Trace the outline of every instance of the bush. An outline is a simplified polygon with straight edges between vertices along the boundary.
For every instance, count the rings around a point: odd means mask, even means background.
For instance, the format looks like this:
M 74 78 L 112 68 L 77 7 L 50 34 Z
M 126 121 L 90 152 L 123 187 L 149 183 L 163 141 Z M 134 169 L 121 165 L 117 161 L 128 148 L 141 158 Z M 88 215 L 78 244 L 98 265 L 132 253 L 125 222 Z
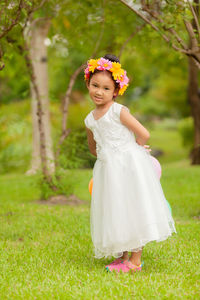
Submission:
M 148 95 L 144 95 L 139 98 L 139 99 L 134 105 L 134 110 L 135 110 L 142 115 L 146 116 L 147 117 L 152 116 L 150 117 L 158 116 L 162 118 L 165 117 L 170 117 L 170 112 L 168 108 L 167 107 L 166 103 L 157 101 L 152 97 Z
M 57 189 L 56 191 L 53 191 L 47 182 L 45 181 L 42 173 L 38 173 L 36 184 L 39 188 L 41 193 L 40 199 L 46 200 L 47 199 L 52 196 L 61 195 L 69 196 L 70 195 L 74 192 L 73 183 L 73 178 L 70 177 L 66 171 L 58 168 L 52 176 L 52 182 Z
M 178 122 L 178 132 L 180 133 L 182 140 L 183 146 L 187 146 L 191 148 L 192 148 L 194 139 L 194 126 L 192 117 L 188 117 L 183 119 Z
M 79 128 L 77 129 L 73 129 L 62 145 L 59 160 L 59 165 L 64 169 L 89 168 L 92 168 L 96 159 L 89 151 L 88 146 L 87 140 L 87 136 L 85 128 Z
M 0 140 L 0 173 L 2 174 L 15 171 L 25 171 L 26 167 L 30 160 L 31 154 L 31 132 L 30 119 L 31 118 L 27 117 L 28 111 L 28 102 L 25 102 L 12 105 L 5 105 L 1 106 L 0 115 L 0 133 L 1 131 Z

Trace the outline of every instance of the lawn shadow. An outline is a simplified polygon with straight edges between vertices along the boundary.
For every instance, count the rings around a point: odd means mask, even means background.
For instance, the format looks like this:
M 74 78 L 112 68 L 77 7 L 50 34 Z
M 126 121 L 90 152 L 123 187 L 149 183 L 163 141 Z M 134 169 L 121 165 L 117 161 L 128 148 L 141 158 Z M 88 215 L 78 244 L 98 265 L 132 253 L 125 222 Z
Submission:
M 68 196 L 64 195 L 58 195 L 49 197 L 47 200 L 42 199 L 40 200 L 34 201 L 35 203 L 45 205 L 51 205 L 49 206 L 56 205 L 63 205 L 74 206 L 78 206 L 82 205 L 89 206 L 89 203 L 90 202 L 79 199 L 76 195 L 72 194 Z

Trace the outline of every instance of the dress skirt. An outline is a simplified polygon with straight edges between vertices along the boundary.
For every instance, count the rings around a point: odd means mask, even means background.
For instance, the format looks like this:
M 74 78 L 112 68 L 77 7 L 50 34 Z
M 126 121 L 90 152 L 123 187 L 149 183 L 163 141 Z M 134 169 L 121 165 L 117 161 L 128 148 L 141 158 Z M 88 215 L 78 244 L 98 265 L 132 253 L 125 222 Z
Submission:
M 102 160 L 96 160 L 93 170 L 93 187 L 90 218 L 92 240 L 94 245 L 95 258 L 109 257 L 114 256 L 115 258 L 122 256 L 123 251 L 138 251 L 150 241 L 155 241 L 159 242 L 166 239 L 176 231 L 172 217 L 165 197 L 153 163 L 150 156 L 147 152 L 144 147 L 139 145 L 134 141 L 127 150 L 123 152 L 112 154 L 108 149 L 104 155 L 108 156 L 106 163 Z

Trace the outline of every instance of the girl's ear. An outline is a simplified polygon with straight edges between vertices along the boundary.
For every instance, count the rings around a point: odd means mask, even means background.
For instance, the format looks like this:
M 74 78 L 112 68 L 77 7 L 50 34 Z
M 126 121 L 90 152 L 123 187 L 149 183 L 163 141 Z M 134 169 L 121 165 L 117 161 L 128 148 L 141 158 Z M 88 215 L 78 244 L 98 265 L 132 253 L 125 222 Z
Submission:
M 86 85 L 89 90 L 89 83 L 87 79 L 86 84 Z
M 117 97 L 119 92 L 119 88 L 116 88 L 113 95 L 115 99 Z

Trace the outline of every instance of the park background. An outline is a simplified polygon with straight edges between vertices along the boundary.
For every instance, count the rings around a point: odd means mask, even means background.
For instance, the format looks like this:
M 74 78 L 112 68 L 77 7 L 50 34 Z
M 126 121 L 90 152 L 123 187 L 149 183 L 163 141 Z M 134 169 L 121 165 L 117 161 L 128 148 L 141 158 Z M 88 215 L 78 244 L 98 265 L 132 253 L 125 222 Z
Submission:
M 185 53 L 175 50 L 172 46 L 176 39 L 168 28 L 173 28 L 189 46 L 190 42 L 183 20 L 193 21 L 194 15 L 187 1 L 159 1 L 42 1 L 13 1 L 9 5 L 4 1 L 0 4 L 2 15 L 1 21 L 0 76 L 0 215 L 1 222 L 0 237 L 0 299 L 111 299 L 197 299 L 199 295 L 199 273 L 200 165 L 200 154 L 194 156 L 195 135 L 200 128 L 195 127 L 199 118 L 195 116 L 194 110 L 200 113 L 199 105 L 194 109 L 191 90 L 195 93 L 200 104 L 198 59 L 194 60 Z M 118 96 L 116 101 L 129 107 L 131 112 L 149 131 L 151 136 L 148 142 L 152 150 L 151 154 L 157 157 L 162 167 L 161 183 L 167 200 L 170 204 L 177 231 L 176 235 L 161 243 L 149 243 L 143 251 L 144 269 L 142 273 L 132 275 L 128 274 L 107 274 L 103 268 L 110 260 L 98 260 L 94 258 L 89 225 L 90 220 L 89 213 L 91 197 L 88 190 L 88 184 L 92 176 L 92 168 L 96 159 L 89 151 L 87 141 L 84 119 L 94 106 L 88 95 L 84 79 L 84 66 L 89 58 L 98 58 L 110 52 L 120 57 L 122 66 L 127 72 L 130 81 L 128 89 L 123 96 Z M 149 16 L 151 24 L 147 24 L 131 7 L 145 16 Z M 164 18 L 164 25 L 154 18 L 155 11 L 160 18 Z M 197 15 L 198 1 L 191 1 Z M 167 43 L 163 35 L 171 36 L 171 40 Z M 158 27 L 159 31 L 153 29 L 152 24 Z M 38 125 L 38 120 L 42 122 L 43 126 Z M 46 151 L 42 153 L 41 144 Z M 141 8 L 147 2 L 149 6 Z M 191 73 L 192 67 L 196 71 Z

